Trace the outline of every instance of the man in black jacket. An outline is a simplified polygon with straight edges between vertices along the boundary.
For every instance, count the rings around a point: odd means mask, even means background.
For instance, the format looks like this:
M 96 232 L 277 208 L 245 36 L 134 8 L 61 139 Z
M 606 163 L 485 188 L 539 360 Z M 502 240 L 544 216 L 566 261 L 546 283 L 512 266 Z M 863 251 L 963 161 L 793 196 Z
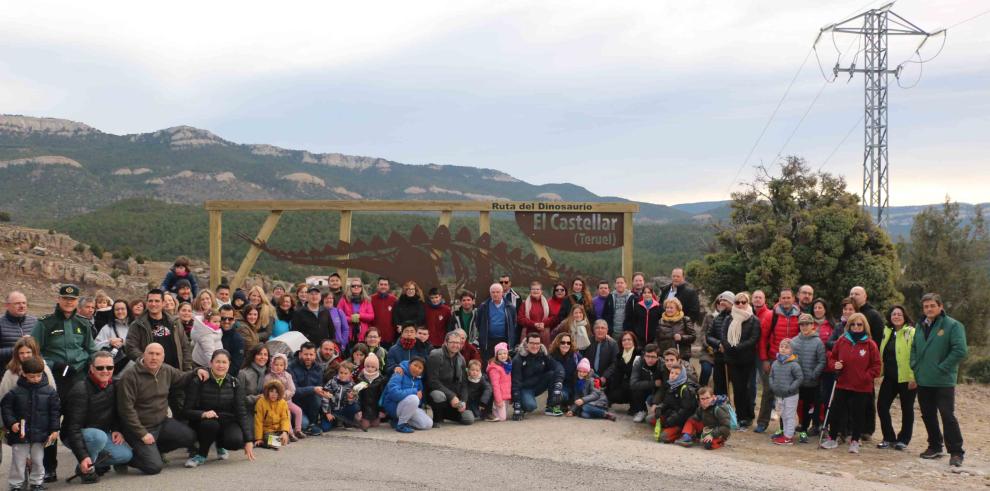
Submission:
M 593 333 L 594 337 L 591 341 L 591 343 L 583 352 L 583 357 L 588 358 L 594 373 L 601 378 L 602 385 L 607 385 L 612 378 L 614 373 L 614 366 L 620 350 L 617 342 L 609 336 L 609 327 L 605 319 L 599 319 L 594 322 Z
M 671 283 L 661 288 L 659 300 L 662 303 L 669 298 L 673 297 L 678 299 L 681 303 L 683 307 L 683 311 L 694 323 L 699 323 L 703 320 L 702 317 L 699 298 L 696 290 L 692 288 L 686 283 L 684 273 L 682 268 L 674 268 L 671 273 Z
M 318 287 L 312 286 L 307 291 L 307 303 L 301 306 L 293 314 L 291 324 L 291 329 L 299 332 L 306 336 L 307 340 L 318 346 L 326 339 L 332 339 L 330 328 L 330 319 L 329 315 L 325 315 L 321 305 L 321 293 Z
M 474 421 L 473 411 L 467 410 L 468 394 L 466 363 L 460 352 L 463 342 L 461 335 L 453 331 L 446 334 L 444 345 L 430 352 L 426 365 L 427 373 L 426 381 L 429 392 L 429 401 L 433 414 L 433 427 L 438 428 L 443 419 L 449 419 L 457 421 L 464 425 L 471 425 Z
M 78 471 L 84 483 L 94 483 L 99 481 L 99 476 L 106 472 L 110 466 L 127 464 L 132 459 L 132 449 L 125 444 L 123 435 L 119 432 L 116 405 L 116 389 L 112 381 L 114 370 L 114 359 L 107 351 L 98 351 L 92 356 L 87 377 L 77 382 L 68 392 L 62 406 L 63 410 L 62 435 L 63 439 L 79 462 Z M 99 467 L 93 468 L 98 461 Z
M 630 378 L 631 404 L 631 409 L 635 411 L 633 422 L 638 423 L 645 421 L 647 405 L 652 405 L 652 395 L 662 383 L 660 365 L 660 351 L 656 344 L 650 343 L 645 346 L 643 354 L 634 360 Z
M 563 367 L 548 355 L 546 347 L 542 344 L 540 334 L 536 332 L 530 332 L 523 343 L 517 348 L 517 352 L 512 361 L 512 375 L 511 390 L 513 406 L 513 421 L 521 421 L 525 413 L 534 411 L 537 406 L 536 398 L 544 392 L 549 392 L 546 405 L 546 414 L 551 414 L 551 407 L 558 404 L 562 391 L 564 372 Z M 563 415 L 558 408 L 551 415 Z

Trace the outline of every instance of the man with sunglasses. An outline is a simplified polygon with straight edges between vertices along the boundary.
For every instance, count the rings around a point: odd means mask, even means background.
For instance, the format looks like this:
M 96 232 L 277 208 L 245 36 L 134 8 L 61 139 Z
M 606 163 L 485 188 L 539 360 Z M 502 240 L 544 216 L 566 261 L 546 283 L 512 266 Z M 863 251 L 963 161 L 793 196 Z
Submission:
M 86 378 L 76 383 L 69 391 L 62 403 L 63 412 L 62 435 L 65 443 L 71 450 L 79 463 L 77 470 L 83 483 L 97 483 L 100 476 L 107 472 L 110 466 L 121 466 L 131 461 L 133 451 L 125 444 L 123 435 L 118 431 L 116 391 L 116 387 L 112 380 L 114 372 L 114 359 L 107 351 L 98 351 L 92 356 Z
M 223 348 L 230 353 L 230 372 L 232 376 L 237 376 L 242 365 L 245 354 L 245 344 L 243 338 L 235 328 L 235 321 L 234 308 L 229 305 L 222 305 L 219 310 L 220 316 L 220 324 L 222 333 L 221 340 Z
M 504 274 L 499 277 L 499 283 L 503 289 L 503 296 L 506 302 L 515 310 L 518 306 L 521 296 L 513 290 L 510 276 L 508 274 Z

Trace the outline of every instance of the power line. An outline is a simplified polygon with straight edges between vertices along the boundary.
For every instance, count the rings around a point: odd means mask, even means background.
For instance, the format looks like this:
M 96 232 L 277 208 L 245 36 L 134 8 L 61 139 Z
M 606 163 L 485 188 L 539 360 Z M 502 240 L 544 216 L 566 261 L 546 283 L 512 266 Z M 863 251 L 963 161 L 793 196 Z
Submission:
M 949 26 L 946 30 L 954 28 L 958 26 L 976 19 L 984 15 L 990 14 L 990 9 L 988 9 L 955 24 Z
M 823 92 L 825 88 L 830 82 L 825 81 L 809 105 L 784 143 L 780 148 L 771 162 L 776 162 L 797 132 Z
M 865 115 L 861 115 L 857 120 L 854 125 L 850 128 L 841 140 L 833 149 L 820 165 L 817 171 L 821 171 L 844 144 L 847 140 L 863 121 Z

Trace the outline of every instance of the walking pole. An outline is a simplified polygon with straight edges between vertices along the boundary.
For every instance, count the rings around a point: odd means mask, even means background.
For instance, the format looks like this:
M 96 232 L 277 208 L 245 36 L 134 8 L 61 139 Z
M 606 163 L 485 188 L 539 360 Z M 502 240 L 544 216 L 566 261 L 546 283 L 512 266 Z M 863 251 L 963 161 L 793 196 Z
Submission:
M 821 448 L 822 441 L 825 434 L 825 430 L 828 424 L 828 419 L 832 405 L 837 383 L 837 381 L 833 383 L 833 384 L 827 410 L 826 411 L 823 422 L 822 422 L 818 445 L 818 449 L 822 449 Z

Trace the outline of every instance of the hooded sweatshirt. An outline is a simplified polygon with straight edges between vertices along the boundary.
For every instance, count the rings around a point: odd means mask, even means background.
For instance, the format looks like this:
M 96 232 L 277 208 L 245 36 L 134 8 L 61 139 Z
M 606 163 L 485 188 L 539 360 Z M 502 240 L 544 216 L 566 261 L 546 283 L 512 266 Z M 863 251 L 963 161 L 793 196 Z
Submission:
M 801 365 L 797 362 L 798 358 L 793 352 L 790 356 L 778 355 L 776 360 L 772 364 L 769 377 L 771 390 L 776 397 L 786 398 L 797 394 L 801 386 L 803 378 L 803 373 Z
M 414 377 L 410 374 L 409 361 L 403 361 L 398 365 L 401 369 L 402 373 L 392 375 L 385 389 L 382 399 L 382 407 L 389 416 L 395 418 L 398 403 L 410 395 L 415 395 L 423 390 L 423 384 L 421 376 Z

